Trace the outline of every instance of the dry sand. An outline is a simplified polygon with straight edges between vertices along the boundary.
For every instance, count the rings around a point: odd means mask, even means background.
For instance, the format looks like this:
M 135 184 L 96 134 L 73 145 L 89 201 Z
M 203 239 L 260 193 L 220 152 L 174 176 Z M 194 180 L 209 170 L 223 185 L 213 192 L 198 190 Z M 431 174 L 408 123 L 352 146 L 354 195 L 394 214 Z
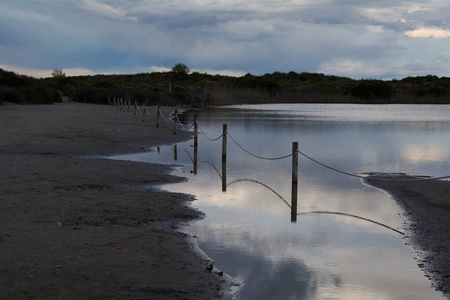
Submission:
M 411 246 L 414 250 L 419 266 L 437 289 L 443 292 L 450 298 L 450 182 L 445 180 L 410 182 L 400 182 L 378 181 L 368 179 L 366 182 L 391 194 L 402 209 L 403 224 L 405 232 L 405 243 Z M 414 180 L 422 178 L 401 174 L 374 174 L 370 176 L 384 179 L 395 180 Z
M 148 185 L 184 180 L 168 174 L 170 167 L 161 165 L 79 157 L 79 155 L 102 155 L 143 151 L 153 145 L 170 143 L 190 139 L 189 133 L 179 131 L 177 135 L 173 135 L 173 125 L 164 123 L 157 129 L 154 115 L 143 122 L 141 113 L 125 112 L 114 107 L 71 102 L 48 105 L 34 105 L 26 106 L 11 104 L 0 105 L 0 249 L 0 296 L 9 299 L 211 299 L 224 297 L 225 278 L 207 270 L 208 260 L 196 247 L 194 238 L 176 229 L 204 215 L 190 206 L 191 196 L 147 189 Z

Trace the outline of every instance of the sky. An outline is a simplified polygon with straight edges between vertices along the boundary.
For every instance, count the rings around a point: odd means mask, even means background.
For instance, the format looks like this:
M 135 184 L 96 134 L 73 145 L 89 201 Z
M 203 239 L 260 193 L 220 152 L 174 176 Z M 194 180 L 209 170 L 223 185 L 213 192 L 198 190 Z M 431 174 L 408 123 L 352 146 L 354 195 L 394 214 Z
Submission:
M 240 76 L 249 73 L 256 75 L 277 72 L 309 72 L 348 77 L 356 79 L 400 79 L 410 76 L 436 75 L 440 77 L 450 75 L 450 0 L 215 0 L 40 0 L 0 0 L 0 68 L 35 77 L 50 77 L 53 69 L 62 69 L 67 76 L 102 74 L 128 74 L 163 71 L 168 71 L 177 63 L 183 63 L 195 72 Z

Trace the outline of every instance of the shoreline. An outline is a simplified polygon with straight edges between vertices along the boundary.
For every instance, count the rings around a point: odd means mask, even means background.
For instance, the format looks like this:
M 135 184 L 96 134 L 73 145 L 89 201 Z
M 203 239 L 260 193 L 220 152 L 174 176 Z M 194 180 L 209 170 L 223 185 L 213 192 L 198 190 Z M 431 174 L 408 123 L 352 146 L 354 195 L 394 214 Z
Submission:
M 450 181 L 444 180 L 421 181 L 415 182 L 395 182 L 370 180 L 370 177 L 394 180 L 407 180 L 422 179 L 425 177 L 412 176 L 404 174 L 392 174 L 379 173 L 371 175 L 364 181 L 369 185 L 386 192 L 398 203 L 402 210 L 400 215 L 403 220 L 403 227 L 405 231 L 404 240 L 405 244 L 411 247 L 413 251 L 419 267 L 430 280 L 433 287 L 442 292 L 450 299 L 450 255 L 450 237 L 449 233 L 450 227 Z
M 170 299 L 178 297 L 188 299 L 218 299 L 227 295 L 227 279 L 207 270 L 206 266 L 212 262 L 197 250 L 194 237 L 177 229 L 205 215 L 191 207 L 194 196 L 146 189 L 142 186 L 183 181 L 184 178 L 169 175 L 171 166 L 96 158 L 80 158 L 75 156 L 102 156 L 146 151 L 149 147 L 189 140 L 192 134 L 183 131 L 173 134 L 173 125 L 162 122 L 157 129 L 155 115 L 145 117 L 144 123 L 141 115 L 123 111 L 116 107 L 72 102 L 49 105 L 26 105 L 6 104 L 0 105 L 0 141 L 1 181 L 0 212 L 1 220 L 0 235 L 2 275 L 0 281 L 0 293 L 11 299 L 46 299 L 50 298 L 67 299 L 109 299 L 113 298 Z M 161 108 L 166 115 L 172 108 Z

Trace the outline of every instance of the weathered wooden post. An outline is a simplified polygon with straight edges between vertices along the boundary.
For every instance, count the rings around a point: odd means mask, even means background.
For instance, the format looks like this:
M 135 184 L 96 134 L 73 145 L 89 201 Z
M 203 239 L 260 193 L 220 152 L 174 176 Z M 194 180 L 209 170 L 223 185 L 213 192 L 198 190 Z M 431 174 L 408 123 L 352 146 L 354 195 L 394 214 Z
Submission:
M 174 160 L 177 161 L 177 145 L 174 145 Z
M 135 99 L 134 104 L 134 115 L 136 115 L 137 106 L 137 102 Z
M 197 174 L 197 170 L 198 154 L 198 131 L 197 114 L 195 114 L 194 117 L 194 174 Z
M 296 222 L 297 220 L 297 205 L 298 183 L 298 142 L 293 142 L 292 147 L 292 185 L 291 206 L 291 222 Z
M 222 191 L 225 192 L 226 192 L 226 181 L 227 183 L 226 176 L 226 162 L 227 138 L 227 124 L 223 124 L 223 128 L 222 145 Z
M 174 134 L 177 134 L 177 120 L 178 122 L 177 110 L 175 110 L 174 115 Z
M 157 118 L 156 127 L 159 128 L 159 124 L 160 114 L 160 105 L 158 105 L 157 112 Z

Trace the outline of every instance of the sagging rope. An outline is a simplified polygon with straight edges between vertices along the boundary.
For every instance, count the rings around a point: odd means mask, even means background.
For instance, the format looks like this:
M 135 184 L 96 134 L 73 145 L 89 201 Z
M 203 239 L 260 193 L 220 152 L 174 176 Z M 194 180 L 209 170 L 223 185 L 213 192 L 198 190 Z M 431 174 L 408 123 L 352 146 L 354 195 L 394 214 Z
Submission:
M 164 120 L 167 122 L 171 122 L 169 120 L 165 118 L 161 110 L 158 108 L 160 115 L 163 119 Z
M 201 134 L 203 134 L 205 137 L 206 138 L 211 141 L 216 141 L 223 137 L 223 134 L 216 138 L 211 138 L 206 135 L 200 126 L 200 123 L 197 121 L 198 128 Z
M 189 130 L 194 126 L 194 122 L 191 126 L 188 127 L 188 125 L 183 125 L 185 124 L 181 123 L 177 115 L 177 122 L 183 129 L 184 130 L 188 131 Z
M 333 171 L 346 175 L 366 180 L 380 181 L 389 182 L 419 182 L 446 179 L 450 178 L 450 176 L 446 176 L 425 178 L 405 180 L 398 180 L 394 179 L 380 178 L 368 176 L 364 176 L 356 174 L 343 171 L 332 167 L 318 161 L 298 150 L 297 153 L 314 162 L 315 163 Z M 256 158 L 264 160 L 279 160 L 287 158 L 293 156 L 290 154 L 278 157 L 265 157 L 254 154 L 247 150 L 235 140 L 231 134 L 227 130 L 226 133 L 237 146 L 242 150 L 248 154 Z M 197 119 L 198 130 L 199 128 L 200 133 L 204 135 L 206 139 L 212 141 L 216 141 L 222 138 L 223 134 L 216 138 L 212 138 L 208 137 L 200 126 L 200 125 Z M 188 130 L 192 128 L 195 124 L 194 123 L 189 127 L 181 123 L 176 115 L 174 117 L 178 124 L 180 124 L 184 130 Z M 122 105 L 121 110 L 126 104 L 125 100 L 125 104 L 121 98 L 117 100 L 117 105 Z M 165 118 L 162 112 L 158 106 L 158 110 L 162 118 L 167 122 L 172 122 Z M 151 115 L 151 114 L 147 109 L 144 103 L 143 108 L 144 111 L 143 116 L 146 114 Z M 131 106 L 131 102 L 129 100 L 128 105 Z M 116 102 L 114 97 L 114 99 L 114 105 Z M 137 106 L 136 108 L 141 111 Z
M 346 175 L 362 179 L 369 180 L 377 181 L 396 182 L 412 182 L 429 181 L 450 178 L 450 176 L 446 176 L 429 178 L 416 179 L 406 180 L 400 180 L 381 178 L 371 177 L 367 176 L 363 176 L 352 173 L 346 172 L 332 167 L 318 161 L 312 158 L 304 153 L 300 151 L 296 151 L 301 155 L 317 164 L 318 164 L 333 171 Z
M 250 152 L 241 146 L 231 135 L 227 130 L 227 135 L 233 140 L 235 144 L 245 152 L 250 155 L 256 158 L 266 160 L 279 160 L 287 158 L 292 156 L 292 154 L 285 155 L 280 157 L 264 157 L 256 155 Z

